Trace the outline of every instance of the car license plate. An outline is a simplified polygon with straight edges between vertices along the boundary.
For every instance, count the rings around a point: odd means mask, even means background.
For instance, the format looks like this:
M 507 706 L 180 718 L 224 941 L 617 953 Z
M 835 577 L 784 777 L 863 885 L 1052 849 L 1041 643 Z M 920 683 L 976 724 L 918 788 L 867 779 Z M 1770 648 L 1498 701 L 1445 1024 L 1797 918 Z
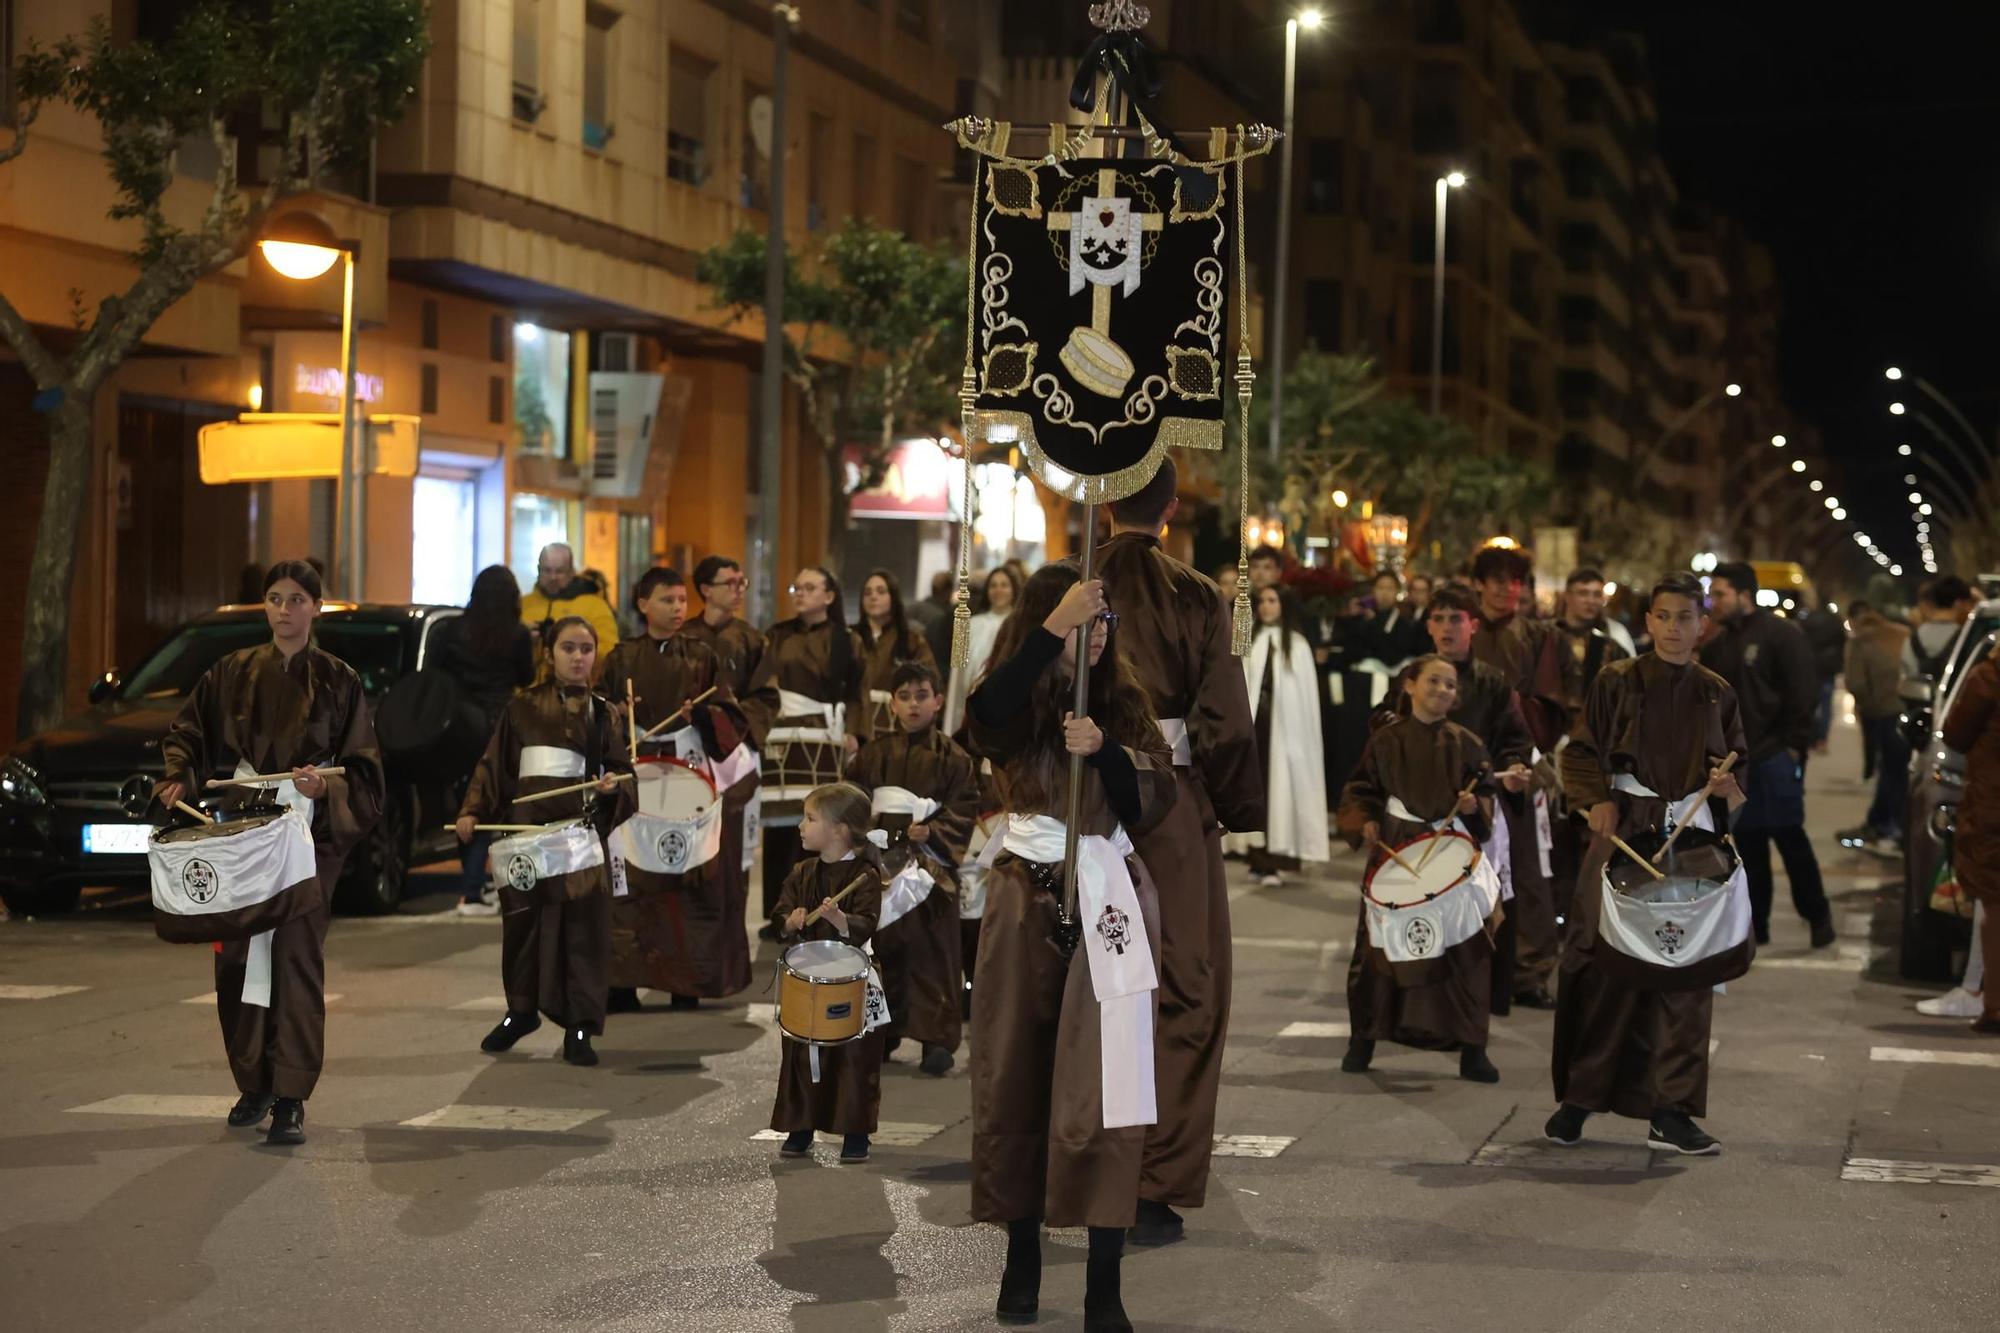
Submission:
M 147 852 L 148 840 L 153 830 L 149 824 L 87 824 L 83 826 L 82 851 L 86 854 L 111 855 L 143 855 Z

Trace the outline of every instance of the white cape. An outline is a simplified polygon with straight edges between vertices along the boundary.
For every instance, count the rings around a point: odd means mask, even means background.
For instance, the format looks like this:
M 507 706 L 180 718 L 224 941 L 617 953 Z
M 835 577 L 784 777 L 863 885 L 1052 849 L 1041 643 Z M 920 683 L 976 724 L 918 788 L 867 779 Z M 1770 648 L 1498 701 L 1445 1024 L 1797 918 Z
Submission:
M 1317 677 L 1311 650 L 1303 636 L 1270 626 L 1259 626 L 1244 664 L 1253 720 L 1261 703 L 1261 686 L 1266 666 L 1284 636 L 1285 648 L 1275 661 L 1270 729 L 1273 754 L 1263 756 L 1267 776 L 1267 813 L 1265 833 L 1230 834 L 1225 843 L 1232 852 L 1262 845 L 1278 855 L 1293 856 L 1307 862 L 1327 861 L 1330 856 L 1328 816 Z

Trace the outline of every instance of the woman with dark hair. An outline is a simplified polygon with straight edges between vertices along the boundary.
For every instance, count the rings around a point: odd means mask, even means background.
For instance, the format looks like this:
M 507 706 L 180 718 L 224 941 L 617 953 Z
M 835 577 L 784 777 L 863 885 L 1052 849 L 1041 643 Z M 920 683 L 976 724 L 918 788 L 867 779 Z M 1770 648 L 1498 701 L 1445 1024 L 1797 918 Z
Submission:
M 1021 593 L 1021 581 L 1010 567 L 1003 565 L 990 570 L 981 586 L 981 609 L 970 616 L 968 624 L 970 653 L 967 667 L 951 668 L 943 728 L 946 735 L 956 735 L 963 721 L 965 701 L 970 691 L 971 681 L 986 668 L 1002 627 L 1012 615 Z
M 821 566 L 803 567 L 790 585 L 795 615 L 770 627 L 758 683 L 775 684 L 779 697 L 778 715 L 767 734 L 762 773 L 763 903 L 767 919 L 775 907 L 787 875 L 800 856 L 797 826 L 804 797 L 814 788 L 839 780 L 844 758 L 859 749 L 849 713 L 856 708 L 861 650 L 856 634 L 845 624 L 841 587 L 833 574 Z M 760 938 L 776 939 L 776 930 L 768 923 L 760 929 Z
M 506 565 L 485 567 L 475 578 L 463 615 L 442 622 L 432 634 L 428 664 L 454 681 L 461 691 L 461 704 L 477 712 L 479 733 L 489 738 L 513 693 L 533 683 L 535 672 L 535 646 L 532 633 L 521 621 L 521 595 L 516 577 Z M 485 868 L 490 834 L 476 834 L 461 850 L 461 916 L 492 916 L 500 910 Z M 457 780 L 455 792 L 462 799 L 470 770 Z
M 1148 695 L 1116 648 L 1116 619 L 1106 611 L 1101 581 L 1081 582 L 1074 566 L 1049 564 L 1027 581 L 1019 608 L 1000 634 L 989 671 L 967 703 L 973 748 L 1003 772 L 1008 814 L 990 870 L 972 1006 L 973 1150 L 972 1215 L 981 1221 L 1005 1224 L 1010 1238 L 995 1314 L 1005 1322 L 1028 1322 L 1036 1313 L 1041 1273 L 1040 1227 L 1089 1227 L 1085 1314 L 1087 1329 L 1128 1329 L 1119 1288 L 1124 1233 L 1136 1218 L 1146 1127 L 1158 1120 L 1153 1062 L 1159 926 L 1155 887 L 1127 836 L 1157 824 L 1175 797 L 1171 750 L 1161 733 Z M 1077 882 L 1082 945 L 1070 956 L 1052 944 L 1062 894 L 1072 755 L 1084 758 Z M 1081 634 L 1090 652 L 1089 717 L 1071 714 L 1076 646 Z
M 900 662 L 915 661 L 936 669 L 936 661 L 926 637 L 910 628 L 898 582 L 886 569 L 876 569 L 869 574 L 862 585 L 861 600 L 862 615 L 856 626 L 861 651 L 859 688 L 862 707 L 849 721 L 850 728 L 862 743 L 898 732 L 899 728 L 891 709 L 892 679 Z
M 1300 627 L 1295 604 L 1279 585 L 1263 585 L 1252 594 L 1256 622 L 1251 649 L 1243 663 L 1267 793 L 1267 820 L 1264 832 L 1228 835 L 1224 845 L 1248 851 L 1250 869 L 1264 887 L 1280 887 L 1284 870 L 1296 870 L 1302 861 L 1326 862 L 1330 854 L 1318 679 L 1311 647 Z
M 163 809 L 202 795 L 209 778 L 291 772 L 292 782 L 270 793 L 305 816 L 312 830 L 320 905 L 261 936 L 220 945 L 215 956 L 216 1000 L 229 1062 L 241 1096 L 227 1116 L 230 1126 L 246 1129 L 272 1116 L 269 1143 L 303 1143 L 303 1104 L 317 1085 L 324 1051 L 324 946 L 332 896 L 344 856 L 379 819 L 384 788 L 381 764 L 360 679 L 351 667 L 313 645 L 311 630 L 323 604 L 321 576 L 305 561 L 285 561 L 272 566 L 263 579 L 263 603 L 273 638 L 265 645 L 230 653 L 208 670 L 182 707 L 160 748 L 166 775 L 154 794 Z M 264 788 L 231 787 L 209 802 L 233 805 L 267 797 Z M 328 777 L 317 770 L 337 767 L 345 771 Z

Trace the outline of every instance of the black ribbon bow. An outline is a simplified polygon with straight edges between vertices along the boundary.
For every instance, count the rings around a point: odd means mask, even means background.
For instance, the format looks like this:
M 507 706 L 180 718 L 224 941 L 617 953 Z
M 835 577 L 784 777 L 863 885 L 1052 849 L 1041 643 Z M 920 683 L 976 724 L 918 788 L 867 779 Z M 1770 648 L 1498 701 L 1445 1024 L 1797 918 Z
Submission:
M 1096 77 L 1100 72 L 1108 76 L 1112 85 L 1111 93 L 1124 93 L 1130 111 L 1137 111 L 1183 158 L 1189 154 L 1164 125 L 1156 104 L 1163 86 L 1157 58 L 1146 46 L 1137 30 L 1106 32 L 1093 41 L 1081 61 L 1072 82 L 1069 98 L 1072 108 L 1089 114 L 1096 109 Z

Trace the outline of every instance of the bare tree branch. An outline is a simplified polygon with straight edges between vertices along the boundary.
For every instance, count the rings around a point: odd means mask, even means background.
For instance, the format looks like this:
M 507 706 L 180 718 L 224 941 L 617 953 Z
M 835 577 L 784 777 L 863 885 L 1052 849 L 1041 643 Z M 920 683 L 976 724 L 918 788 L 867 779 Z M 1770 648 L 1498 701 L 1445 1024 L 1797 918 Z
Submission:
M 0 166 L 20 155 L 26 147 L 29 129 L 39 113 L 40 103 L 34 103 L 20 109 L 9 145 L 4 149 L 0 149 Z

